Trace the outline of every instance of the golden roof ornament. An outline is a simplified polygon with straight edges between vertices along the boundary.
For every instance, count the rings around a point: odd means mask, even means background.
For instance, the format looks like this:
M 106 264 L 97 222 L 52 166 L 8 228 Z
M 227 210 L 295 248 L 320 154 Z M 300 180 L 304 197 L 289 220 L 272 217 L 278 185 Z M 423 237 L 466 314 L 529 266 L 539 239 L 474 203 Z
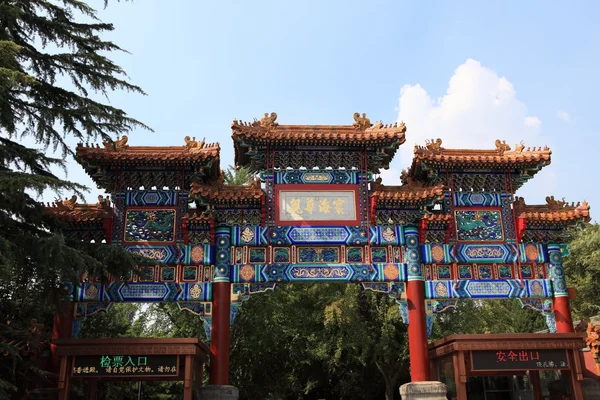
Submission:
M 501 141 L 498 138 L 495 142 L 496 149 L 499 151 L 501 155 L 505 152 L 507 152 L 511 150 L 510 146 L 508 144 L 507 145 L 505 140 Z
M 361 118 L 360 113 L 356 112 L 353 115 L 353 116 L 355 123 L 352 125 L 354 126 L 356 130 L 360 130 L 363 131 L 372 126 L 370 119 L 366 117 L 366 113 L 363 113 Z
M 202 139 L 202 141 L 198 142 L 194 136 L 191 140 L 189 136 L 186 136 L 184 139 L 185 145 L 187 150 L 191 152 L 192 152 L 203 149 L 205 146 L 205 138 Z
M 432 139 L 430 140 L 426 140 L 426 147 L 429 151 L 434 152 L 440 151 L 441 150 L 442 140 L 441 138 L 437 138 L 436 140 Z
M 69 199 L 67 198 L 63 200 L 59 199 L 57 199 L 53 202 L 53 206 L 60 209 L 72 211 L 74 209 L 77 202 L 77 197 L 78 196 L 74 195 Z
M 518 143 L 517 145 L 516 143 L 514 152 L 518 154 L 521 154 L 523 151 L 525 147 L 525 146 L 522 140 L 519 145 Z
M 129 147 L 127 144 L 128 140 L 128 136 L 124 135 L 123 137 L 119 139 L 118 135 L 116 140 L 113 142 L 107 141 L 103 141 L 104 148 L 107 150 L 114 151 L 118 151 Z
M 269 130 L 273 129 L 274 128 L 279 125 L 279 124 L 275 122 L 277 118 L 277 114 L 275 112 L 271 112 L 269 116 L 269 113 L 264 113 L 264 117 L 259 121 L 255 119 L 255 120 L 252 124 L 252 126 L 259 127 Z

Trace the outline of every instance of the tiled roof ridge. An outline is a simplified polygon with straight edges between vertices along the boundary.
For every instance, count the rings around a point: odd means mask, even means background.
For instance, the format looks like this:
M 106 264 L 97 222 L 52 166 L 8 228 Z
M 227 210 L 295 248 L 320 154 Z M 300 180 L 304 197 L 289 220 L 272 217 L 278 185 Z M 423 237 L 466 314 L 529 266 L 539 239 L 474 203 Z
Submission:
M 546 196 L 546 204 L 538 205 L 527 205 L 522 197 L 516 197 L 514 204 L 514 208 L 519 217 L 532 221 L 569 221 L 581 219 L 588 223 L 591 219 L 589 211 L 590 207 L 586 201 L 569 203 L 563 200 L 555 200 L 553 196 Z
M 256 200 L 262 198 L 265 194 L 260 185 L 260 178 L 255 178 L 257 179 L 246 185 L 226 185 L 220 182 L 215 185 L 203 185 L 197 182 L 192 182 L 189 194 L 190 197 L 200 197 L 205 199 L 237 201 L 246 200 Z
M 442 147 L 442 138 L 427 140 L 425 146 L 419 145 L 415 145 L 414 150 L 414 154 L 422 158 L 432 159 L 441 156 L 459 156 L 504 157 L 522 157 L 539 155 L 545 158 L 553 153 L 547 146 L 527 147 L 522 143 L 515 145 L 514 151 L 504 140 L 497 139 L 495 142 L 495 149 L 449 149 Z
M 111 215 L 112 209 L 110 200 L 100 195 L 96 204 L 77 204 L 77 196 L 73 195 L 70 199 L 66 199 L 62 200 L 58 199 L 51 203 L 42 204 L 46 209 L 48 211 L 61 219 L 82 222 L 88 222 L 99 221 Z
M 276 113 L 266 114 L 260 121 L 256 119 L 252 122 L 234 120 L 231 126 L 234 137 L 240 135 L 250 136 L 266 140 L 309 140 L 313 139 L 322 140 L 351 140 L 364 141 L 380 139 L 400 139 L 403 143 L 406 129 L 404 122 L 385 124 L 378 122 L 372 124 L 365 114 L 361 117 L 358 112 L 354 114 L 355 123 L 351 125 L 281 125 L 274 121 L 278 118 Z
M 107 141 L 103 142 L 103 148 L 98 144 L 78 143 L 77 147 L 77 151 L 116 153 L 119 152 L 133 153 L 154 152 L 186 152 L 191 153 L 220 151 L 220 146 L 219 142 L 206 143 L 204 139 L 202 141 L 198 141 L 187 136 L 184 139 L 185 144 L 180 146 L 129 146 L 126 141 L 122 141 L 128 137 L 124 136 L 123 138 L 112 143 Z
M 379 199 L 380 200 L 415 200 L 428 199 L 443 196 L 444 192 L 444 185 L 440 184 L 432 186 L 427 186 L 421 182 L 412 182 L 398 186 L 386 186 L 380 183 L 380 180 L 373 183 L 373 189 L 371 196 Z

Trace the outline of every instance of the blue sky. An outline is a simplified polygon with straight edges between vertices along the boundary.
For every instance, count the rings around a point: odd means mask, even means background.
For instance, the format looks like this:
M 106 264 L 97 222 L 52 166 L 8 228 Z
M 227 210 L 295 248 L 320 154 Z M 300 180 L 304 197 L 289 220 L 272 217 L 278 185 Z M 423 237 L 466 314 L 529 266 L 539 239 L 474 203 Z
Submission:
M 111 102 L 152 127 L 156 132 L 134 131 L 129 136 L 129 145 L 182 145 L 186 135 L 222 143 L 222 168 L 233 162 L 230 126 L 233 119 L 251 120 L 266 112 L 277 111 L 281 124 L 351 124 L 354 111 L 365 112 L 374 121 L 393 122 L 401 118 L 407 125 L 407 141 L 389 171 L 384 174 L 384 183 L 395 184 L 401 169 L 409 165 L 414 143 L 423 144 L 426 138 L 441 137 L 447 147 L 474 147 L 493 148 L 494 139 L 506 139 L 511 146 L 523 139 L 526 145 L 551 146 L 554 161 L 519 192 L 530 204 L 543 202 L 546 194 L 577 201 L 586 199 L 593 209 L 600 201 L 596 178 L 599 143 L 596 116 L 599 82 L 600 45 L 599 2 L 518 1 L 496 2 L 468 1 L 212 1 L 159 1 L 139 0 L 132 2 L 110 1 L 109 7 L 99 13 L 102 20 L 116 25 L 109 38 L 130 52 L 111 56 L 127 71 L 132 82 L 141 86 L 148 96 L 114 92 L 110 97 Z M 79 166 L 70 167 L 68 178 L 93 185 Z M 102 9 L 103 1 L 95 0 L 91 3 Z M 94 191 L 87 200 L 96 199 Z

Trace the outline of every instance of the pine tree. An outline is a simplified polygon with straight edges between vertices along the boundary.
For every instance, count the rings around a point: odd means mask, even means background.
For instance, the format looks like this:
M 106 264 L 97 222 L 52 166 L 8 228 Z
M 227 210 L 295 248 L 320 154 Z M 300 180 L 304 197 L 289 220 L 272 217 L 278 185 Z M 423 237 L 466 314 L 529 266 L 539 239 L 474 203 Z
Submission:
M 74 242 L 61 234 L 61 223 L 37 201 L 37 195 L 49 189 L 59 194 L 65 192 L 82 194 L 86 187 L 61 179 L 51 172 L 51 167 L 65 167 L 65 158 L 75 154 L 67 145 L 66 138 L 74 137 L 83 142 L 91 140 L 111 140 L 111 136 L 127 132 L 135 128 L 147 128 L 144 124 L 130 117 L 122 110 L 89 98 L 91 92 L 106 95 L 111 91 L 124 90 L 143 94 L 142 89 L 127 82 L 125 72 L 105 55 L 121 49 L 116 44 L 101 39 L 102 33 L 113 30 L 113 25 L 98 20 L 96 10 L 79 0 L 46 1 L 42 0 L 0 0 L 0 333 L 0 337 L 12 339 L 27 331 L 31 319 L 36 319 L 45 325 L 44 334 L 49 335 L 54 311 L 53 300 L 58 298 L 62 281 L 76 281 L 82 272 L 88 271 L 95 276 L 123 272 L 135 268 L 135 261 L 122 250 L 105 244 Z M 0 398 L 7 398 L 10 393 L 24 392 L 33 385 L 33 378 L 39 372 L 30 360 L 20 356 L 18 348 L 0 341 Z M 19 143 L 25 137 L 33 138 L 42 150 L 27 147 Z M 43 153 L 49 148 L 62 151 L 63 158 L 52 158 Z M 71 84 L 61 85 L 60 77 L 68 78 Z

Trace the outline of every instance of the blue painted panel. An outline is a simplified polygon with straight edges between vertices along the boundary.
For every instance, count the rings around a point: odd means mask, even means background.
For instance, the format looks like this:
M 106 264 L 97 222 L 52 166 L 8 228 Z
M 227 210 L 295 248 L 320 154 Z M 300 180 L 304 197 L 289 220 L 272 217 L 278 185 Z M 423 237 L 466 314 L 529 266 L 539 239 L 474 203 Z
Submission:
M 523 243 L 519 245 L 520 262 L 525 263 L 529 263 L 534 262 L 539 264 L 549 262 L 546 256 L 547 252 L 547 248 L 544 244 L 534 243 Z
M 169 264 L 176 264 L 178 261 L 177 252 L 177 246 L 173 245 L 127 245 L 129 246 L 124 246 L 125 250 L 129 252 L 149 259 L 148 262 L 150 264 L 158 262 Z
M 425 244 L 421 246 L 422 251 L 422 255 L 423 263 L 428 264 L 448 264 L 454 262 L 452 252 L 452 248 L 450 245 L 441 243 L 433 243 L 431 244 Z
M 404 236 L 403 229 L 401 225 L 383 225 L 379 226 L 370 226 L 370 245 L 404 245 Z
M 125 197 L 127 206 L 173 206 L 177 205 L 177 191 L 159 190 L 146 190 L 142 191 L 127 191 Z
M 457 206 L 491 206 L 496 207 L 501 206 L 501 196 L 499 193 L 479 192 L 458 192 L 454 194 L 454 204 Z
M 511 263 L 516 261 L 517 256 L 516 249 L 513 245 L 505 244 L 464 244 L 462 245 L 458 245 L 457 258 L 457 262 L 462 263 Z
M 179 263 L 183 265 L 214 265 L 214 246 L 210 245 L 188 245 L 182 247 L 181 257 Z
M 267 236 L 270 244 L 277 245 L 308 244 L 334 244 L 363 245 L 367 245 L 367 232 L 361 227 L 344 226 L 332 227 L 323 226 L 315 227 L 306 226 L 298 227 L 285 226 L 281 227 L 275 227 L 268 231 Z
M 163 282 L 135 283 L 137 282 L 115 282 L 104 285 L 97 283 L 83 283 L 76 289 L 76 301 L 81 302 L 164 302 L 189 301 L 208 301 L 212 300 L 212 284 L 209 282 L 185 283 Z
M 233 225 L 231 232 L 231 242 L 233 246 L 264 246 L 269 244 L 266 236 L 268 231 L 268 227 L 263 227 L 256 225 Z
M 265 282 L 328 282 L 333 281 L 356 282 L 391 282 L 404 281 L 406 277 L 406 265 L 401 263 L 377 263 L 373 264 L 276 264 L 248 265 L 236 264 L 231 266 L 231 282 L 236 283 Z
M 428 299 L 472 298 L 472 299 L 515 298 L 541 298 L 552 297 L 554 293 L 552 285 L 549 280 L 534 279 L 532 280 L 448 280 L 439 281 L 435 280 L 425 282 L 425 297 Z
M 291 171 L 285 171 L 277 172 L 275 176 L 275 183 L 278 184 L 358 184 L 358 172 L 348 171 L 307 171 L 293 170 Z

